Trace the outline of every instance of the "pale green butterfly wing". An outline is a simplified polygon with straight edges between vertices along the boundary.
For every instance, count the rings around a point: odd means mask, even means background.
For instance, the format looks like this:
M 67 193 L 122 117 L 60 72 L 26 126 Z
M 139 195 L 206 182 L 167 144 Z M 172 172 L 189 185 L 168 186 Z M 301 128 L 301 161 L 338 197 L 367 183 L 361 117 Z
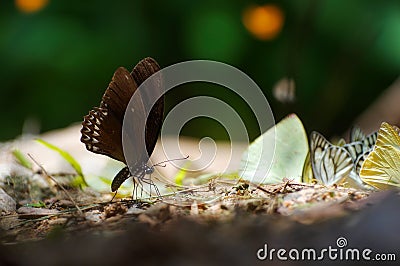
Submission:
M 285 177 L 300 183 L 301 179 L 304 161 L 308 151 L 308 146 L 307 137 L 302 122 L 294 113 L 285 118 L 272 128 L 256 139 L 248 148 L 242 156 L 241 165 L 239 172 L 239 176 L 246 180 L 256 183 L 271 184 L 280 183 Z M 265 163 L 261 156 L 266 147 L 264 143 L 275 143 L 275 153 L 272 148 L 269 152 L 269 156 L 273 156 L 271 165 Z M 258 173 L 266 173 L 265 175 Z M 274 147 L 270 144 L 269 147 Z
M 316 179 L 321 184 L 328 185 L 339 184 L 348 177 L 353 166 L 353 162 L 351 157 L 349 153 L 342 147 L 337 146 L 333 145 L 325 139 L 322 135 L 317 132 L 312 132 L 311 136 L 310 145 L 310 159 L 315 180 Z

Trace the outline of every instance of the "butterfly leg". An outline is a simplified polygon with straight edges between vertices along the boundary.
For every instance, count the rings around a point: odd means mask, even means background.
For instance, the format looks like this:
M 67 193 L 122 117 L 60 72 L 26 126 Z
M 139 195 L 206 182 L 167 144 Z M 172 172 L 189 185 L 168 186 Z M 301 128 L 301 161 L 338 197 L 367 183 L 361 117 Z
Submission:
M 157 186 L 153 181 L 151 178 L 151 176 L 150 174 L 148 178 L 145 178 L 143 175 L 142 179 L 143 183 L 145 183 L 149 185 L 150 187 L 150 197 L 151 195 L 151 187 L 154 187 L 156 193 L 158 198 L 162 197 L 161 196 L 160 192 Z
M 143 184 L 142 184 L 144 173 L 141 173 L 137 176 L 133 176 L 134 189 L 133 190 L 132 198 L 134 198 L 135 197 L 137 201 L 139 197 L 138 195 L 139 189 L 140 186 L 140 193 L 141 191 L 140 198 L 143 198 Z
M 118 190 L 116 191 L 115 192 L 111 200 L 110 201 L 111 204 L 117 194 Z
M 133 199 L 137 201 L 138 199 L 138 188 L 140 184 L 135 178 L 134 176 L 133 179 L 133 185 L 134 183 L 132 198 Z

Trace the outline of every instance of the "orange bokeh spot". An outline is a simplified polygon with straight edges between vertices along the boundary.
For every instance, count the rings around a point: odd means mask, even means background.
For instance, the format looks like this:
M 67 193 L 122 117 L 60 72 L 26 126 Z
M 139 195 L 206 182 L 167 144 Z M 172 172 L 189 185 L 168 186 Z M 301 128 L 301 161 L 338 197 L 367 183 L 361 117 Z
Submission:
M 15 0 L 15 3 L 18 9 L 23 12 L 28 13 L 30 13 L 35 12 L 40 10 L 46 6 L 48 2 L 48 0 Z
M 256 37 L 262 40 L 269 40 L 275 38 L 282 28 L 284 20 L 284 16 L 282 10 L 276 5 L 269 4 L 262 6 L 253 6 L 248 8 L 244 11 L 243 18 L 243 22 L 246 29 Z

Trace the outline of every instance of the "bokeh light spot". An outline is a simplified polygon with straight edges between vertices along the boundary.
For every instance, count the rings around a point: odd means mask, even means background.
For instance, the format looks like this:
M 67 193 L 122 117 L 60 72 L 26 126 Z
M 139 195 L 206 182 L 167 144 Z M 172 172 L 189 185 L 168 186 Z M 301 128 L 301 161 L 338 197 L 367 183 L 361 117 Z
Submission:
M 36 12 L 42 9 L 48 4 L 48 0 L 15 0 L 15 3 L 18 9 L 23 12 L 26 13 L 31 13 Z
M 269 4 L 268 5 L 258 6 L 253 6 L 249 7 L 244 11 L 243 16 L 243 23 L 247 30 L 253 35 L 257 38 L 263 40 L 269 40 L 273 39 L 278 35 L 282 28 L 284 21 L 284 16 L 283 12 L 280 7 L 275 5 Z

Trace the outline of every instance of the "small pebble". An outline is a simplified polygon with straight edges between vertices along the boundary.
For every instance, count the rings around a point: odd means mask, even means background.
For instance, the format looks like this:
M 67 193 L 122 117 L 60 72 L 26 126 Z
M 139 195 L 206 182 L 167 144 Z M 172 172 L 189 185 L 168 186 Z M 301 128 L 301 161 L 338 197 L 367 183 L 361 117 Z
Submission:
M 16 209 L 16 204 L 15 200 L 11 197 L 1 188 L 0 189 L 0 212 L 10 213 L 15 211 Z
M 91 210 L 93 211 L 89 211 L 85 213 L 85 219 L 92 222 L 97 223 L 101 221 L 102 219 L 102 213 L 98 210 Z

